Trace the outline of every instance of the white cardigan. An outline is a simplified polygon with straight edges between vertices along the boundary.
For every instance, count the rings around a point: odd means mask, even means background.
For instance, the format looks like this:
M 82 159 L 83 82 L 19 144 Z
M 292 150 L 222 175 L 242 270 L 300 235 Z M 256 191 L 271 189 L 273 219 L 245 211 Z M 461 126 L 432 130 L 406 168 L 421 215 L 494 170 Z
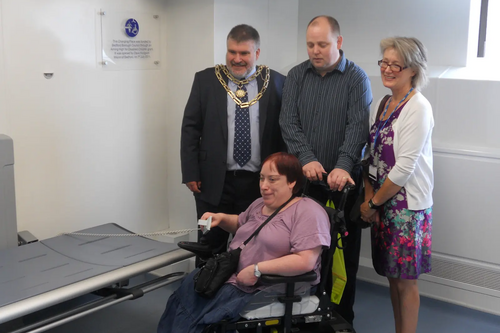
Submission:
M 433 205 L 432 193 L 434 181 L 433 176 L 433 161 L 432 144 L 431 139 L 434 122 L 431 105 L 425 97 L 418 91 L 406 104 L 403 108 L 398 118 L 393 124 L 394 138 L 393 146 L 396 164 L 389 173 L 388 176 L 393 183 L 406 189 L 407 197 L 408 209 L 413 210 L 420 210 L 428 208 Z M 381 98 L 370 114 L 370 128 L 374 124 L 376 116 L 381 100 Z

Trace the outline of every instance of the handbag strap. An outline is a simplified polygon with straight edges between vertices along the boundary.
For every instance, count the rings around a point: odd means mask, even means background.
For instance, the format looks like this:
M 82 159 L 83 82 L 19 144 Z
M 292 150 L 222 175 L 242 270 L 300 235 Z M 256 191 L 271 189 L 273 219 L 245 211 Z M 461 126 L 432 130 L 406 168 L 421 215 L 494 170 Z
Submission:
M 391 96 L 392 95 L 385 95 L 381 102 L 380 103 L 379 108 L 377 112 L 377 117 L 376 115 L 375 121 L 379 119 L 381 114 L 382 114 L 384 108 L 387 101 Z
M 276 210 L 260 225 L 258 229 L 254 231 L 252 235 L 243 243 L 243 247 L 247 245 L 250 240 L 259 233 L 262 228 L 273 218 L 277 215 L 279 211 L 285 207 L 294 197 L 295 199 L 295 195 L 292 195 L 290 199 L 288 200 L 283 204 Z

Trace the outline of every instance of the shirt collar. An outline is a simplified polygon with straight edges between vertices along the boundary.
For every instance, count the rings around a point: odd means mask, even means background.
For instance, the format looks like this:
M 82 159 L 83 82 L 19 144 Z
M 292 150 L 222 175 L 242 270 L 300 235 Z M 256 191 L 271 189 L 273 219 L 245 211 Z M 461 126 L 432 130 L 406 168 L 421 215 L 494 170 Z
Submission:
M 256 67 L 255 65 L 253 69 L 245 78 L 246 79 L 247 79 L 256 72 Z
M 347 61 L 344 55 L 344 54 L 343 50 L 339 50 L 340 56 L 339 54 L 339 59 L 340 59 L 337 64 L 331 71 L 326 74 L 327 75 L 335 71 L 340 71 L 338 72 L 344 73 L 346 68 L 346 65 Z M 309 69 L 317 73 L 316 70 L 310 61 L 309 61 L 307 66 L 307 70 L 309 70 Z

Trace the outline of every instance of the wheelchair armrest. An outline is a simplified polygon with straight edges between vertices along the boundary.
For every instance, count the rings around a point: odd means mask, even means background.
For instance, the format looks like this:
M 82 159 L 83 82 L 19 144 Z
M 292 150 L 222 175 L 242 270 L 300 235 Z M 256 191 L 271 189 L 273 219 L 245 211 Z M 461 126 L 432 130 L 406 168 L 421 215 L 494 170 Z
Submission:
M 314 271 L 310 271 L 310 272 L 295 276 L 268 275 L 266 275 L 262 274 L 260 278 L 263 284 L 267 284 L 269 285 L 282 283 L 286 283 L 309 282 L 315 281 L 317 279 L 317 275 Z

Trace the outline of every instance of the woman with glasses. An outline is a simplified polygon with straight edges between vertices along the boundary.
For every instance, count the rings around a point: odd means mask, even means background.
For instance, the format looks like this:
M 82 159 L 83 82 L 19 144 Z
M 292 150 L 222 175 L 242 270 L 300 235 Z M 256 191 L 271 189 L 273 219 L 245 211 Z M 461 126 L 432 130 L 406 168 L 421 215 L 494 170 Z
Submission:
M 420 274 L 431 272 L 431 250 L 433 167 L 431 136 L 434 123 L 431 105 L 419 90 L 426 84 L 426 50 L 420 41 L 415 38 L 393 37 L 382 40 L 380 45 L 383 56 L 379 63 L 383 85 L 391 90 L 391 94 L 379 101 L 370 118 L 369 154 L 365 160 L 366 167 L 365 178 L 365 201 L 361 207 L 362 219 L 372 223 L 372 260 L 377 273 L 388 278 L 395 321 L 396 333 L 412 333 L 416 332 L 420 302 L 417 281 Z

